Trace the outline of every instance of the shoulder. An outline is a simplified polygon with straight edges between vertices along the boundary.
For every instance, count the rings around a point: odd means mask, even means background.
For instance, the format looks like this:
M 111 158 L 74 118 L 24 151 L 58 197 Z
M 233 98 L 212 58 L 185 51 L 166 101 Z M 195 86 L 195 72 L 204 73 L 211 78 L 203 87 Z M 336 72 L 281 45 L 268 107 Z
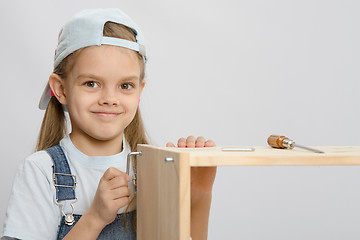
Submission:
M 14 186 L 21 186 L 30 182 L 36 183 L 36 186 L 32 186 L 32 189 L 36 189 L 39 184 L 43 183 L 47 185 L 51 183 L 52 175 L 52 167 L 53 163 L 51 158 L 46 151 L 38 151 L 25 158 L 21 163 L 18 168 L 14 181 Z
M 14 179 L 13 184 L 12 194 L 17 191 L 17 192 L 21 192 L 25 191 L 29 194 L 32 194 L 32 192 L 39 192 L 36 190 L 45 190 L 48 192 L 50 192 L 52 181 L 52 165 L 53 165 L 51 157 L 47 153 L 46 151 L 39 151 L 34 153 L 22 160 L 21 164 L 19 165 Z M 28 190 L 27 187 L 28 187 L 33 190 Z
M 41 163 L 42 161 L 46 161 L 51 160 L 50 155 L 45 151 L 47 150 L 43 150 L 35 152 L 34 153 L 25 158 L 25 162 L 26 161 L 32 162 L 36 164 L 37 162 Z
M 38 151 L 25 158 L 19 168 L 18 172 L 26 171 L 29 172 L 40 172 L 45 176 L 49 176 L 49 173 L 51 176 L 53 162 L 51 158 L 48 153 L 44 150 L 40 151 Z

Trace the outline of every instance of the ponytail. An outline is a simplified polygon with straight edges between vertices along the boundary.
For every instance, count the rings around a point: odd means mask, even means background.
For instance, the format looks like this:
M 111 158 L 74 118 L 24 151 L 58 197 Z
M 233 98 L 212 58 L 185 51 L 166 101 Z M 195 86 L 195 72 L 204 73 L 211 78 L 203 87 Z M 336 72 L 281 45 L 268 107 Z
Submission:
M 65 136 L 66 132 L 66 122 L 63 108 L 61 103 L 53 96 L 50 100 L 45 113 L 44 116 L 41 127 L 37 142 L 36 151 L 44 150 L 55 145 L 59 144 L 60 140 Z
M 142 118 L 141 119 L 141 114 L 139 108 L 138 108 L 136 112 L 135 116 L 131 123 L 125 128 L 124 132 L 126 139 L 130 146 L 131 150 L 132 151 L 136 151 L 137 145 L 138 144 L 148 144 Z
M 130 145 L 131 151 L 137 151 L 137 144 L 148 144 L 148 142 L 143 122 L 139 108 L 138 108 L 136 112 L 135 116 L 131 123 L 126 127 L 124 131 L 125 137 L 129 145 Z M 136 199 L 137 195 L 136 193 L 130 200 L 130 201 L 126 209 L 125 208 L 125 213 L 127 213 L 129 208 L 132 204 L 136 203 Z M 137 172 L 137 162 L 136 158 L 132 158 L 131 166 L 133 167 L 134 174 L 138 173 Z M 136 232 L 137 226 L 137 219 L 136 214 L 134 214 L 133 225 L 133 226 Z M 124 215 L 124 226 L 126 230 L 126 215 Z

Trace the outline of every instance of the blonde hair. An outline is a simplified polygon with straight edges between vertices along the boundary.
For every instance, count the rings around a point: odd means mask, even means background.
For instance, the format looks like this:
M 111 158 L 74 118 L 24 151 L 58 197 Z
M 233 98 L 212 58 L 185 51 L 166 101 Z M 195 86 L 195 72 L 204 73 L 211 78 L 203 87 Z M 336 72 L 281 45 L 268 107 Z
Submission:
M 52 96 L 45 112 L 37 142 L 36 151 L 44 150 L 50 147 L 57 145 L 67 132 L 66 124 L 66 120 L 62 104 L 57 100 L 55 96 Z M 136 151 L 137 144 L 147 144 L 148 142 L 145 130 L 139 109 L 138 107 L 135 116 L 131 123 L 125 128 L 124 133 L 132 151 Z M 128 40 L 136 42 L 135 34 L 129 27 L 111 22 L 107 22 L 104 26 L 103 35 L 109 37 L 114 37 Z M 81 51 L 81 49 L 74 52 L 68 56 L 55 68 L 53 72 L 61 77 L 61 78 L 66 79 L 67 75 L 71 70 L 74 62 Z M 145 65 L 142 56 L 138 54 L 141 72 L 140 77 L 140 83 L 145 79 Z M 132 165 L 134 167 L 134 171 L 136 174 L 136 161 L 134 158 Z M 136 199 L 136 194 L 131 200 L 128 206 Z M 136 222 L 136 217 L 133 221 Z

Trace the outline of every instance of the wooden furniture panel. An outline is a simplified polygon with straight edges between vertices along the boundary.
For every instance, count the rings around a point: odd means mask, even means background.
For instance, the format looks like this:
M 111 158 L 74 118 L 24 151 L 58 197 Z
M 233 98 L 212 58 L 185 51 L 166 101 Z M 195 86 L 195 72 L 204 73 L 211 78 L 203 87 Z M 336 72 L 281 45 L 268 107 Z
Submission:
M 223 152 L 221 147 L 192 149 L 158 147 L 147 145 L 138 145 L 138 151 L 142 151 L 142 156 L 138 157 L 137 165 L 138 169 L 138 196 L 137 200 L 138 232 L 138 239 L 143 240 L 188 240 L 190 236 L 190 195 L 191 167 L 212 166 L 310 166 L 333 165 L 360 165 L 360 146 L 339 146 L 313 147 L 326 152 L 322 154 L 310 152 L 303 149 L 296 148 L 291 150 L 281 149 L 275 149 L 263 146 L 255 147 L 255 151 L 251 152 Z M 166 162 L 164 158 L 173 158 L 173 161 Z
M 190 168 L 188 154 L 182 154 L 179 152 L 173 152 L 155 149 L 147 146 L 139 146 L 137 150 L 142 152 L 142 156 L 138 156 L 137 173 L 138 178 L 137 181 L 137 233 L 138 239 L 151 240 L 168 240 L 189 239 L 190 235 Z M 166 162 L 164 157 L 173 158 L 175 161 Z

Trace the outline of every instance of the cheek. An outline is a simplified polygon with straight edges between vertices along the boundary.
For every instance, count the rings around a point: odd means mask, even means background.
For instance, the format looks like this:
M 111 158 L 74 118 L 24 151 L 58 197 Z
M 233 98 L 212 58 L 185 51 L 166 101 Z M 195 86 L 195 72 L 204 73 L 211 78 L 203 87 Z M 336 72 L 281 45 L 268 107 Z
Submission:
M 137 97 L 133 97 L 129 98 L 123 100 L 123 105 L 125 109 L 128 114 L 129 118 L 133 119 L 135 116 L 138 106 L 138 95 Z
M 94 103 L 94 100 L 96 103 L 96 99 L 92 96 L 88 94 L 81 94 L 81 92 L 78 93 L 74 95 L 70 95 L 72 96 L 68 98 L 68 108 L 76 112 L 80 113 L 81 111 L 82 110 L 86 109 Z
M 133 96 L 128 96 L 123 98 L 122 100 L 121 98 L 121 101 L 123 104 L 128 110 L 136 108 L 135 109 L 135 111 L 138 105 L 139 100 L 139 96 L 137 95 L 131 95 Z

